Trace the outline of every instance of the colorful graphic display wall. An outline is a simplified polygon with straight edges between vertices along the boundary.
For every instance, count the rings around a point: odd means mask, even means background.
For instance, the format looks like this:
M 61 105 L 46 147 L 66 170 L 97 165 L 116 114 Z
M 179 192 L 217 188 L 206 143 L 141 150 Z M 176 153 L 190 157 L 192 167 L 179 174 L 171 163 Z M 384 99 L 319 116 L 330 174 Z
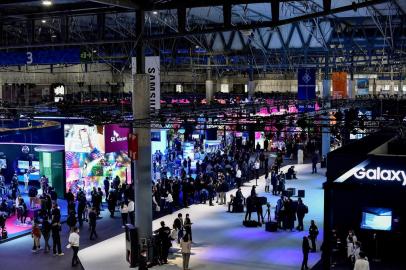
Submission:
M 130 182 L 131 176 L 131 161 L 127 154 L 127 140 L 129 129 L 122 128 L 118 125 L 113 124 L 104 126 L 72 125 L 65 125 L 64 129 L 65 133 L 65 156 L 66 178 L 66 190 L 70 189 L 74 192 L 80 187 L 86 189 L 94 187 L 103 187 L 103 182 L 106 177 L 114 178 L 118 176 L 122 182 Z

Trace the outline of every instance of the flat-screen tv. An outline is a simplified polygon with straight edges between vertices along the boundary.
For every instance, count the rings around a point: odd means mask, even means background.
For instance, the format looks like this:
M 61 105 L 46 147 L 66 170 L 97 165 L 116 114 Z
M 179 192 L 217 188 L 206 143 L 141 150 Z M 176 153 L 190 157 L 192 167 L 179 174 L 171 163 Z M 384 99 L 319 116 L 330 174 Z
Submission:
M 40 164 L 40 162 L 38 161 L 32 161 L 32 167 L 33 167 L 37 170 L 39 170 Z
M 373 230 L 389 231 L 392 230 L 392 210 L 387 208 L 374 208 L 370 207 L 368 208 L 364 208 L 362 212 L 362 216 L 361 227 L 362 229 Z
M 21 170 L 22 169 L 26 170 L 24 169 L 29 169 L 30 165 L 29 167 L 29 161 L 19 160 L 18 161 L 18 168 Z
M 7 167 L 7 163 L 6 159 L 0 159 L 0 169 L 6 169 Z

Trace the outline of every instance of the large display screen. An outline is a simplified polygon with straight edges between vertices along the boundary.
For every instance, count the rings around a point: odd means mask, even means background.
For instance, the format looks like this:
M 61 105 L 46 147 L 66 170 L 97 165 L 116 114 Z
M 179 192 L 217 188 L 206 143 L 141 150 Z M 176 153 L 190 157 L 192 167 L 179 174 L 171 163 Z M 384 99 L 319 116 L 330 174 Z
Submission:
M 85 125 L 64 125 L 65 147 L 65 151 L 76 152 L 81 153 L 85 152 L 88 153 L 96 151 L 99 152 L 104 152 L 105 150 L 104 127 L 95 125 L 91 126 Z
M 86 189 L 94 187 L 103 187 L 103 181 L 108 177 L 114 178 L 118 176 L 122 182 L 130 182 L 131 176 L 131 161 L 127 154 L 127 150 L 121 150 L 123 147 L 121 143 L 127 144 L 127 135 L 122 134 L 123 131 L 119 131 L 119 125 L 96 126 L 76 125 L 65 125 L 65 155 L 66 177 L 66 190 L 70 189 L 75 193 L 79 187 Z M 116 140 L 118 144 L 107 145 L 108 140 L 112 144 L 112 140 Z M 106 152 L 107 148 L 113 152 Z
M 373 230 L 377 230 L 390 231 L 392 228 L 392 211 L 391 209 L 383 208 L 365 208 L 362 213 L 362 217 L 361 228 L 364 229 Z

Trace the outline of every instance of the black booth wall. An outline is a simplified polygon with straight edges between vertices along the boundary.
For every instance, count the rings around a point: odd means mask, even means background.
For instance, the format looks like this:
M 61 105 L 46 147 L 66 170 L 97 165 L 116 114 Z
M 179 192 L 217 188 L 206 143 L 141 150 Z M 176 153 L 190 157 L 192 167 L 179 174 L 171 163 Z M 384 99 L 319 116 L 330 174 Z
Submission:
M 327 161 L 327 181 L 324 185 L 324 200 L 325 205 L 324 218 L 324 239 L 330 239 L 332 229 L 336 229 L 340 238 L 344 240 L 350 229 L 354 229 L 364 249 L 369 257 L 375 257 L 376 242 L 378 245 L 378 257 L 387 261 L 404 261 L 402 255 L 406 241 L 406 186 L 402 186 L 399 182 L 381 182 L 349 180 L 341 182 L 333 182 L 345 173 L 365 160 L 370 159 L 374 160 L 373 164 L 391 169 L 399 169 L 406 170 L 406 156 L 380 155 L 376 156 L 367 154 L 392 139 L 396 134 L 382 133 L 369 136 L 341 148 L 328 154 Z M 373 207 L 388 208 L 392 209 L 394 217 L 399 218 L 398 227 L 393 227 L 392 231 L 374 231 L 361 229 L 362 211 L 364 207 Z M 325 258 L 331 255 L 330 252 L 332 247 L 330 241 L 325 241 Z M 328 260 L 324 260 L 323 265 L 324 269 L 329 269 Z M 375 232 L 377 243 L 373 238 Z
M 336 229 L 344 240 L 348 231 L 353 228 L 362 244 L 363 249 L 371 256 L 375 256 L 375 243 L 373 239 L 374 232 L 376 233 L 378 246 L 378 257 L 391 260 L 399 256 L 403 250 L 395 247 L 403 246 L 406 240 L 405 234 L 406 230 L 406 209 L 405 205 L 406 197 L 406 187 L 387 187 L 383 188 L 379 185 L 363 184 L 358 185 L 341 183 L 334 186 L 331 195 L 331 200 L 330 209 L 332 212 L 331 220 L 332 228 Z M 377 207 L 390 208 L 393 212 L 393 216 L 398 218 L 399 222 L 397 226 L 393 226 L 391 231 L 373 231 L 360 229 L 362 217 L 362 210 L 366 207 Z

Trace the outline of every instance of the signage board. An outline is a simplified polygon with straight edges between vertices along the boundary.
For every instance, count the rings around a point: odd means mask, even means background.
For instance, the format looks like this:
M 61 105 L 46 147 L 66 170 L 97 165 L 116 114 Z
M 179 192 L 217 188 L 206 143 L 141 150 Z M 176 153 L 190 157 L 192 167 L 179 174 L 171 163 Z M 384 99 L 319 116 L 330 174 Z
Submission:
M 403 160 L 395 161 L 396 157 L 394 158 L 383 156 L 378 157 L 373 156 L 372 157 L 362 162 L 345 173 L 334 181 L 339 183 L 346 182 L 371 183 L 378 184 L 394 184 L 404 186 L 406 186 L 406 170 L 405 166 L 400 163 L 404 162 Z

